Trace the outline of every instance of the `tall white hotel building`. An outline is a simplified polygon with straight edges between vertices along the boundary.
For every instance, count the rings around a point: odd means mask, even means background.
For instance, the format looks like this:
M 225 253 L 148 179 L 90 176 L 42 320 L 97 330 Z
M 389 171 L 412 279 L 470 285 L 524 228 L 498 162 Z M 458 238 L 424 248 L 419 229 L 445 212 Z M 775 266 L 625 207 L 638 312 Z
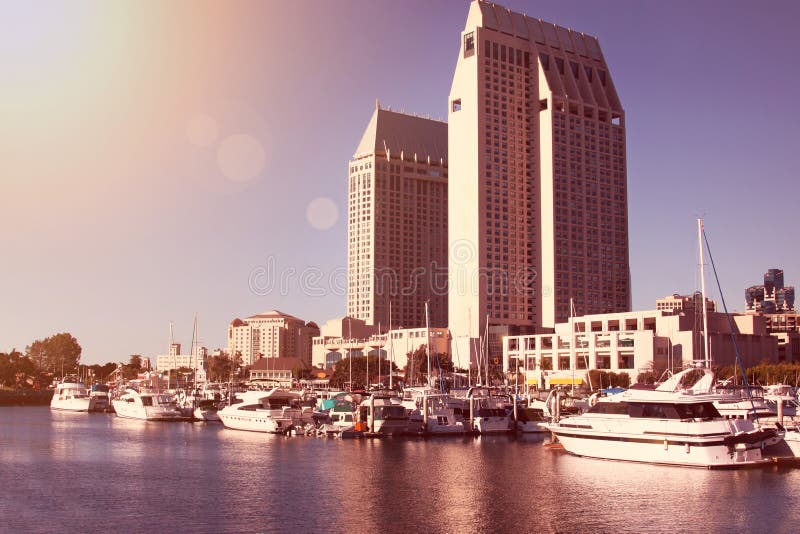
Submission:
M 448 217 L 449 249 L 449 323 L 455 351 L 470 352 L 466 340 L 483 335 L 488 320 L 490 335 L 497 343 L 502 335 L 539 331 L 569 319 L 571 298 L 577 315 L 627 311 L 630 307 L 626 173 L 625 116 L 597 38 L 520 14 L 497 5 L 475 0 L 470 6 L 449 98 L 448 130 L 449 180 Z
M 376 108 L 349 165 L 348 186 L 348 279 L 347 316 L 364 320 L 367 325 L 380 326 L 383 333 L 391 327 L 417 328 L 426 326 L 425 305 L 427 300 L 430 327 L 447 327 L 447 211 L 448 207 L 447 126 L 445 122 L 384 109 L 376 101 Z

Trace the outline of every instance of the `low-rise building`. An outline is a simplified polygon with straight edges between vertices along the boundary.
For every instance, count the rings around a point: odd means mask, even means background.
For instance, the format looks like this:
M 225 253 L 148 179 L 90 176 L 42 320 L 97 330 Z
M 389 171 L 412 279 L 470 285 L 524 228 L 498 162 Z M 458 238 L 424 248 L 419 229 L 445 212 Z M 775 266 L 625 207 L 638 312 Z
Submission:
M 388 332 L 378 333 L 378 327 L 365 324 L 362 320 L 346 317 L 329 320 L 321 329 L 321 334 L 313 339 L 312 358 L 312 365 L 328 369 L 344 358 L 371 355 L 379 356 L 395 364 L 398 369 L 404 369 L 407 363 L 407 354 L 416 350 L 423 346 L 430 344 L 431 354 L 450 353 L 450 336 L 447 328 L 422 328 L 394 329 Z M 456 356 L 453 356 L 454 365 L 459 366 Z M 463 365 L 467 365 L 466 360 Z
M 676 371 L 705 358 L 701 314 L 683 312 L 676 314 L 663 310 L 644 311 L 582 316 L 556 325 L 554 333 L 522 336 L 509 336 L 503 340 L 503 365 L 505 370 L 518 368 L 525 377 L 528 385 L 542 388 L 557 384 L 585 381 L 588 370 L 595 369 L 628 374 L 635 383 L 640 373 L 649 372 L 659 375 L 669 369 Z M 778 361 L 778 340 L 767 333 L 764 319 L 756 315 L 730 315 L 730 324 L 727 315 L 720 313 L 709 313 L 708 318 L 708 340 L 712 366 L 732 365 L 736 360 L 736 347 L 740 351 L 745 367 L 753 366 L 764 360 Z M 731 337 L 731 324 L 735 333 Z
M 292 387 L 294 380 L 305 376 L 309 368 L 305 361 L 299 358 L 286 357 L 278 358 L 269 358 L 265 357 L 257 360 L 249 367 L 249 381 L 262 382 L 275 387 Z

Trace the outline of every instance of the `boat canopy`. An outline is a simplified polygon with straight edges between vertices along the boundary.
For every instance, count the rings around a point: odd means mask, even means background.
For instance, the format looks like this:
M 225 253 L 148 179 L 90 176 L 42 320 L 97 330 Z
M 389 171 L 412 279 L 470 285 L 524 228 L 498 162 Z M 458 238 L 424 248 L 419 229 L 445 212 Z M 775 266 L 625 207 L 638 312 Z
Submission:
M 550 385 L 579 385 L 583 384 L 583 379 L 579 377 L 553 377 L 549 379 Z

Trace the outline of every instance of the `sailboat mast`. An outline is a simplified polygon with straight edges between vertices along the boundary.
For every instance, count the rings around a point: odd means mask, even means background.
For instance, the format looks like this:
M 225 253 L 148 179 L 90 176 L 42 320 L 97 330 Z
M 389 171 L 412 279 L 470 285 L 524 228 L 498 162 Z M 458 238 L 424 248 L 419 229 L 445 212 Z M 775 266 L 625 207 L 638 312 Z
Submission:
M 392 303 L 390 299 L 389 304 L 389 328 L 387 334 L 389 337 L 390 350 L 389 377 L 389 390 L 393 389 L 393 370 L 394 359 L 393 348 L 392 333 L 391 335 L 392 327 Z
M 193 399 L 197 389 L 197 384 L 198 356 L 198 351 L 199 341 L 197 337 L 198 330 L 197 313 L 196 311 L 194 318 L 193 339 L 192 345 L 193 363 L 194 364 L 193 371 Z
M 430 337 L 429 314 L 429 301 L 425 300 L 425 305 L 426 331 L 426 345 L 427 367 L 427 380 L 429 386 L 430 384 L 431 372 L 430 349 Z
M 349 372 L 349 390 L 353 392 L 352 373 L 352 329 L 351 320 L 348 316 L 348 341 L 351 346 L 348 350 Z
M 485 333 L 484 337 L 485 349 L 484 355 L 485 367 L 485 380 L 487 387 L 489 384 L 489 314 L 487 314 L 486 317 Z
M 169 339 L 168 354 L 170 354 L 174 343 L 173 336 L 173 325 L 172 321 L 169 321 Z M 167 390 L 171 389 L 171 368 L 168 372 L 168 385 Z
M 700 256 L 700 269 L 701 291 L 701 303 L 703 323 L 703 332 L 704 364 L 706 368 L 710 368 L 711 361 L 709 349 L 708 326 L 708 320 L 706 306 L 706 291 L 704 271 L 704 252 L 702 239 L 703 235 L 703 222 L 702 218 L 697 218 L 698 228 L 698 248 Z

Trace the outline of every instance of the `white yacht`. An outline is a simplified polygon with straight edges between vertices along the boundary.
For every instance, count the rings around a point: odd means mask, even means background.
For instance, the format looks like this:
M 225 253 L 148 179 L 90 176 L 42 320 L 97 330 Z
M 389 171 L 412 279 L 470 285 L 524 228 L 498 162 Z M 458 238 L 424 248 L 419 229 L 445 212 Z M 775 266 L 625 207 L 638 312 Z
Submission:
M 106 385 L 96 384 L 91 389 L 90 394 L 90 401 L 89 412 L 105 412 L 109 411 L 110 405 L 109 389 Z
M 286 433 L 295 428 L 300 428 L 312 421 L 313 408 L 300 406 L 301 397 L 298 393 L 278 388 L 267 391 L 248 391 L 237 394 L 232 404 L 220 409 L 217 414 L 226 428 L 258 432 L 275 433 Z
M 795 425 L 791 425 L 793 426 L 786 427 L 786 429 L 784 437 L 784 441 L 789 448 L 793 456 L 800 457 L 800 428 Z
M 550 418 L 545 415 L 542 408 L 532 407 L 519 407 L 516 426 L 517 432 L 524 433 L 544 433 L 548 432 L 547 424 L 550 422 Z
M 714 405 L 715 395 L 708 393 L 709 383 L 713 383 L 713 373 L 704 369 L 704 377 L 689 389 L 681 389 L 681 381 L 685 375 L 696 370 L 688 369 L 677 374 L 654 390 L 631 389 L 610 399 L 597 402 L 588 412 L 549 424 L 548 428 L 563 445 L 564 449 L 575 455 L 605 459 L 708 468 L 750 465 L 768 461 L 762 458 L 762 448 L 777 435 L 774 429 L 757 429 L 749 419 L 724 419 Z
M 187 419 L 177 407 L 169 395 L 157 393 L 142 393 L 129 387 L 118 399 L 113 400 L 112 404 L 117 416 L 124 418 L 154 421 L 183 421 Z
M 91 399 L 88 391 L 86 385 L 74 378 L 68 378 L 57 384 L 52 398 L 50 406 L 52 410 L 83 412 L 88 412 L 90 408 Z
M 392 403 L 391 396 L 375 394 L 370 397 L 362 401 L 359 407 L 359 421 L 366 423 L 367 432 L 384 435 L 398 435 L 407 433 L 409 417 L 404 407 L 400 404 Z
M 411 412 L 408 425 L 409 433 L 431 435 L 461 435 L 467 433 L 468 429 L 461 416 L 457 415 L 452 403 L 452 396 L 445 394 L 427 394 L 422 397 L 422 407 Z
M 202 399 L 197 402 L 193 410 L 193 418 L 198 421 L 209 422 L 219 422 L 221 421 L 218 414 L 218 402 L 210 399 Z
M 511 427 L 511 418 L 505 407 L 509 401 L 508 397 L 496 396 L 489 396 L 476 399 L 477 404 L 474 409 L 473 424 L 474 429 L 478 434 L 501 433 L 506 433 L 510 431 Z

